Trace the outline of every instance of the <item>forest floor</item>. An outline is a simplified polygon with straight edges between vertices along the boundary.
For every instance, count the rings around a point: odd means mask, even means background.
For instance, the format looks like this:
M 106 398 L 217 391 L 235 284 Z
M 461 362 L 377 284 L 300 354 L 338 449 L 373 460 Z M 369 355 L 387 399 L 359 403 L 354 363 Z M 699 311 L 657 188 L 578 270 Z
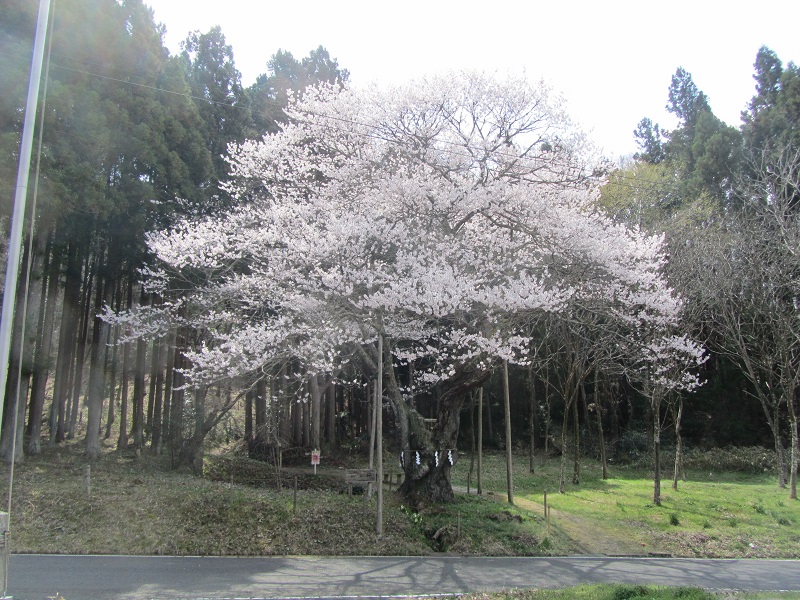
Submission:
M 789 500 L 787 491 L 776 486 L 772 474 L 718 470 L 709 472 L 705 463 L 674 491 L 666 484 L 661 506 L 652 505 L 652 482 L 640 467 L 613 467 L 610 478 L 602 480 L 597 463 L 584 459 L 580 485 L 567 484 L 566 494 L 549 493 L 549 519 L 544 516 L 544 490 L 558 490 L 559 458 L 539 460 L 534 475 L 523 457 L 514 459 L 515 504 L 506 503 L 504 455 L 492 452 L 484 457 L 483 495 L 466 494 L 470 460 L 462 458 L 452 470 L 456 502 L 414 511 L 386 486 L 382 536 L 376 536 L 376 499 L 361 495 L 347 496 L 343 473 L 348 468 L 363 466 L 357 456 L 324 457 L 316 476 L 302 453 L 283 471 L 279 488 L 274 467 L 237 456 L 208 456 L 203 477 L 170 469 L 169 458 L 107 449 L 101 459 L 89 465 L 83 457 L 80 443 L 50 448 L 16 466 L 13 485 L 10 544 L 13 552 L 28 553 L 217 555 L 425 555 L 437 553 L 496 556 L 570 555 L 800 558 L 800 502 Z M 8 466 L 0 468 L 3 498 L 7 496 Z M 392 463 L 384 468 L 395 477 Z

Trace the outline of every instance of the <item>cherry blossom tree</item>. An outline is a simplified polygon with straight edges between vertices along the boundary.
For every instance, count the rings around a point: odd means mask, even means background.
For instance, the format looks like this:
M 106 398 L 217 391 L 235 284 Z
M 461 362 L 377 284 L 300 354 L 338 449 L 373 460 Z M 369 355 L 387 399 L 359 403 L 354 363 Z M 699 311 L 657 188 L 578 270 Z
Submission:
M 652 422 L 653 450 L 653 505 L 661 506 L 661 434 L 663 426 L 663 404 L 669 397 L 693 391 L 703 384 L 696 370 L 709 358 L 704 348 L 685 334 L 676 333 L 678 322 L 670 328 L 662 328 L 658 330 L 642 330 L 640 335 L 632 337 L 627 343 L 631 358 L 628 371 L 628 379 L 638 386 L 640 393 L 649 400 Z
M 620 330 L 669 328 L 677 319 L 682 306 L 663 278 L 662 240 L 614 223 L 595 208 L 597 174 L 590 145 L 567 117 L 560 101 L 546 86 L 517 79 L 499 81 L 483 75 L 467 74 L 427 80 L 392 90 L 357 90 L 323 86 L 308 91 L 287 110 L 289 121 L 279 133 L 230 147 L 231 180 L 224 186 L 237 205 L 223 216 L 183 222 L 150 235 L 147 242 L 161 264 L 147 272 L 149 286 L 173 301 L 146 315 L 119 315 L 138 330 L 164 327 L 182 313 L 184 322 L 206 331 L 204 344 L 186 353 L 191 365 L 187 377 L 194 386 L 257 372 L 288 357 L 303 364 L 309 374 L 336 373 L 354 357 L 377 370 L 379 338 L 383 342 L 384 388 L 399 434 L 405 478 L 402 490 L 414 503 L 451 500 L 450 469 L 454 461 L 460 411 L 467 393 L 486 379 L 498 361 L 526 364 L 532 323 L 549 315 L 568 317 L 576 309 L 600 312 Z M 429 432 L 411 401 L 421 394 L 437 395 L 437 425 Z M 398 371 L 412 371 L 414 380 L 401 382 Z

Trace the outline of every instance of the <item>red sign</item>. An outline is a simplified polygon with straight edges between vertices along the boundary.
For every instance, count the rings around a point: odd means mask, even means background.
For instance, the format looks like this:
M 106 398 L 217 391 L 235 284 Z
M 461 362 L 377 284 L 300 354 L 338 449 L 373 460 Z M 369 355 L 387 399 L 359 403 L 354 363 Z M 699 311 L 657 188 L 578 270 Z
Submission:
M 319 450 L 314 450 L 311 454 L 311 464 L 315 466 L 320 464 L 320 462 L 321 454 Z

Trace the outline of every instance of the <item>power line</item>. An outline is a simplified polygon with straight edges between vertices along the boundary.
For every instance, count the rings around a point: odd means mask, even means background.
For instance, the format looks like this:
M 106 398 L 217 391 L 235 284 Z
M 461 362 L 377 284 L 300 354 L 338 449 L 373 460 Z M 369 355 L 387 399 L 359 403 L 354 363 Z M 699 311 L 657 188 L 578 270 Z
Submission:
M 108 75 L 51 62 L 50 66 L 62 70 L 89 76 L 114 82 L 152 90 L 172 95 L 232 108 L 239 110 L 245 108 L 234 104 L 230 104 L 191 94 L 192 93 L 180 92 L 166 89 L 155 85 L 151 85 Z M 30 57 L 21 55 L 23 54 L 13 52 L 4 52 L 5 57 L 11 55 L 26 60 Z M 75 60 L 75 62 L 100 66 L 105 66 L 98 63 L 88 63 L 84 61 Z M 130 73 L 137 73 L 133 71 L 127 71 Z
M 140 83 L 82 70 L 64 66 L 53 63 L 52 66 L 63 70 L 82 74 L 123 84 L 147 89 L 186 98 L 205 102 L 216 105 L 239 109 L 244 108 L 234 104 L 230 104 L 223 102 L 215 101 L 208 98 L 197 96 L 191 94 L 169 90 L 156 86 Z

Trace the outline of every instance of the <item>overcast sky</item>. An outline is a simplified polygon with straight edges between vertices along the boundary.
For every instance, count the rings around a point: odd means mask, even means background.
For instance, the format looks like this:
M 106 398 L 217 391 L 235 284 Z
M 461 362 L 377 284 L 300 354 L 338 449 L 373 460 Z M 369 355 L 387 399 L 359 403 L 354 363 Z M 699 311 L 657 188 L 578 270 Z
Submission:
M 492 73 L 525 73 L 531 80 L 545 79 L 566 97 L 570 112 L 611 156 L 635 152 L 632 130 L 645 115 L 671 129 L 675 124 L 664 110 L 671 76 L 680 65 L 692 74 L 695 84 L 708 95 L 714 114 L 738 128 L 739 114 L 754 93 L 753 64 L 760 45 L 768 45 L 784 63 L 800 61 L 800 2 L 793 0 L 762 0 L 744 3 L 701 0 L 672 0 L 668 2 L 580 0 L 525 1 L 491 0 L 475 3 L 470 0 L 406 0 L 402 2 L 341 0 L 260 0 L 144 0 L 154 9 L 156 21 L 167 26 L 165 42 L 173 53 L 190 30 L 206 31 L 220 24 L 247 86 L 267 69 L 267 61 L 279 49 L 288 50 L 299 60 L 321 44 L 350 73 L 353 86 L 369 83 L 401 83 L 421 76 L 451 70 L 476 69 Z

